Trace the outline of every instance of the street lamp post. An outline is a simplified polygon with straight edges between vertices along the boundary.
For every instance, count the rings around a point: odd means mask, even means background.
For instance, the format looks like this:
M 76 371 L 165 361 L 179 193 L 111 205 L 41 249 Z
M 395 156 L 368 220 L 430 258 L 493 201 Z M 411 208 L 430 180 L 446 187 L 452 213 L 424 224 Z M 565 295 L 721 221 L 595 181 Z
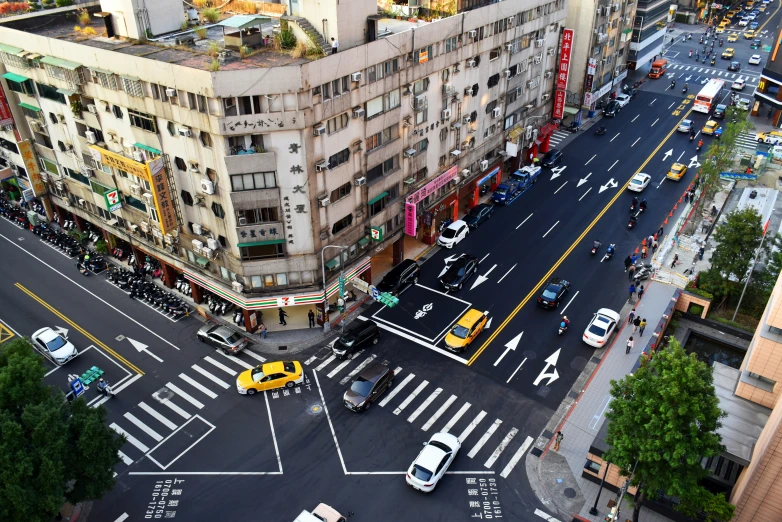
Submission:
M 330 331 L 330 325 L 327 319 L 328 308 L 327 283 L 325 272 L 324 254 L 326 249 L 333 248 L 339 249 L 340 253 L 349 248 L 345 246 L 333 245 L 325 245 L 321 251 L 321 262 L 323 285 L 323 304 L 324 316 L 323 331 L 325 333 Z M 340 278 L 344 277 L 344 263 L 342 258 L 340 255 Z M 344 317 L 343 315 L 342 327 L 344 330 Z M 344 297 L 340 293 L 340 298 Z
M 597 506 L 603 487 L 606 477 L 610 468 L 611 462 L 606 462 L 607 466 L 601 481 L 597 495 L 594 504 L 592 508 L 590 508 L 589 513 L 594 516 L 598 515 L 598 511 Z

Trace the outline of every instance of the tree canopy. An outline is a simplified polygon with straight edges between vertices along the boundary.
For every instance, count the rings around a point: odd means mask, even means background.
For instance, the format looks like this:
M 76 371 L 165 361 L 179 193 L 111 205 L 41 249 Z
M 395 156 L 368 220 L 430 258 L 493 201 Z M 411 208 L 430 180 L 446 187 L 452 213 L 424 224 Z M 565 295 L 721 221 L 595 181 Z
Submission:
M 632 475 L 631 484 L 638 487 L 633 518 L 637 522 L 641 506 L 647 497 L 656 498 L 660 492 L 680 500 L 679 510 L 689 515 L 705 512 L 707 521 L 728 521 L 732 516 L 734 508 L 723 495 L 711 493 L 700 484 L 711 473 L 700 464 L 703 458 L 717 455 L 722 451 L 721 438 L 716 432 L 724 415 L 719 406 L 713 383 L 712 369 L 692 355 L 688 356 L 676 340 L 672 339 L 667 346 L 656 352 L 653 358 L 644 360 L 636 373 L 628 375 L 619 381 L 611 380 L 611 409 L 606 415 L 609 422 L 607 440 L 610 447 L 603 459 L 618 466 L 626 476 Z
M 119 461 L 118 452 L 125 440 L 107 426 L 105 407 L 90 408 L 81 397 L 71 403 L 66 401 L 63 392 L 44 385 L 43 378 L 46 371 L 41 359 L 26 339 L 13 339 L 0 345 L 0 499 L 0 520 L 23 520 L 27 522 L 50 522 L 66 501 L 73 503 L 99 498 L 114 486 L 113 468 Z

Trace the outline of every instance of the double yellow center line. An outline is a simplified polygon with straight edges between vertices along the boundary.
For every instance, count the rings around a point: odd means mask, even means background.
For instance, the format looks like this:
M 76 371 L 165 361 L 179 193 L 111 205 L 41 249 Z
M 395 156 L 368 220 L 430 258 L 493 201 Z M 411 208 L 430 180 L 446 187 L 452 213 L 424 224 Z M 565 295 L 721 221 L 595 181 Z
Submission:
M 70 319 L 61 313 L 31 291 L 19 283 L 15 283 L 15 286 L 73 328 L 83 335 L 97 346 L 114 356 L 117 360 L 121 362 L 130 369 L 139 374 L 144 376 L 144 372 L 123 357 L 118 353 L 107 346 L 91 334 L 86 331 Z
M 518 313 L 536 293 L 543 284 L 551 277 L 553 273 L 592 229 L 614 203 L 621 195 L 632 177 L 619 188 L 615 195 L 592 221 L 560 258 L 499 326 L 468 361 L 467 366 L 472 365 L 507 325 Z M 677 126 L 691 114 L 691 108 L 672 129 L 666 137 L 659 144 L 633 175 L 642 171 L 668 140 L 676 132 Z

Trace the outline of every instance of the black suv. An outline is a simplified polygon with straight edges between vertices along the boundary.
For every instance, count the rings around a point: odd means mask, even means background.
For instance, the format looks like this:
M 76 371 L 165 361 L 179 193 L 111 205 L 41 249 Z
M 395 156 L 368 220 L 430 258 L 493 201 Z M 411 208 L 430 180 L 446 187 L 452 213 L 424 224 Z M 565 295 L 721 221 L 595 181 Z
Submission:
M 542 161 L 543 166 L 550 168 L 555 166 L 562 162 L 563 155 L 562 151 L 557 149 L 550 149 L 548 153 L 547 152 Z
M 416 261 L 410 259 L 406 259 L 399 264 L 386 274 L 382 280 L 376 287 L 381 292 L 386 292 L 396 296 L 405 288 L 409 286 L 417 283 L 420 273 L 420 267 Z
M 728 67 L 729 72 L 730 71 L 739 71 L 741 67 L 740 62 L 736 61 L 731 61 Z
M 343 400 L 344 405 L 352 411 L 358 412 L 367 410 L 371 405 L 371 403 L 379 399 L 382 394 L 391 387 L 394 376 L 394 371 L 387 366 L 376 362 L 371 364 L 358 375 L 353 382 L 348 390 L 344 393 Z
M 727 107 L 726 105 L 722 104 L 718 104 L 715 109 L 713 114 L 713 118 L 718 119 L 724 119 L 726 113 Z
M 611 100 L 606 106 L 603 111 L 604 116 L 613 117 L 617 115 L 620 110 L 621 106 L 617 100 Z
M 342 336 L 335 341 L 332 350 L 335 356 L 341 359 L 347 359 L 362 347 L 368 344 L 377 344 L 379 337 L 380 331 L 377 325 L 374 321 L 364 321 L 358 320 L 349 326 Z

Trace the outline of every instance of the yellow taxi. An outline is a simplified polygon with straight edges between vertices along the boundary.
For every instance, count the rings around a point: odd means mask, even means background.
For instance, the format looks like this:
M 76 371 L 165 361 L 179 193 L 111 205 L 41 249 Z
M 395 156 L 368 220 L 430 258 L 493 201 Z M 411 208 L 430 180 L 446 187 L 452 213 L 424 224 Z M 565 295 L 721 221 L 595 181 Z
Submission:
M 759 12 L 765 12 L 766 10 L 766 5 L 763 5 L 758 8 Z
M 709 120 L 702 128 L 702 134 L 707 135 L 713 135 L 719 127 L 719 123 L 713 120 Z
M 773 131 L 765 133 L 758 133 L 756 136 L 756 140 L 760 143 L 767 143 L 776 145 L 782 142 L 782 132 L 778 131 Z
M 463 351 L 480 333 L 483 329 L 488 321 L 488 312 L 482 312 L 475 309 L 471 309 L 464 314 L 445 337 L 445 344 L 447 348 L 455 352 Z
M 674 163 L 667 174 L 667 178 L 672 180 L 679 181 L 683 178 L 687 170 L 687 166 L 683 164 L 679 163 Z
M 732 21 L 728 18 L 726 17 L 721 20 L 720 25 L 729 25 L 731 22 Z
M 720 25 L 716 28 L 715 33 L 716 34 L 723 34 L 727 25 Z
M 297 361 L 279 361 L 262 364 L 239 374 L 236 381 L 237 390 L 240 394 L 253 395 L 258 392 L 286 387 L 291 388 L 296 385 L 301 384 L 304 380 L 304 376 L 301 364 Z
M 743 33 L 745 39 L 754 39 L 755 35 L 755 30 L 748 30 Z
M 753 0 L 749 0 L 745 5 L 745 10 L 752 10 L 753 6 L 754 6 L 754 2 Z
M 737 42 L 738 40 L 738 35 L 737 33 L 733 33 L 728 36 L 727 41 L 730 43 Z
M 730 59 L 734 57 L 735 51 L 733 48 L 728 48 L 722 52 L 721 57 L 724 59 Z

